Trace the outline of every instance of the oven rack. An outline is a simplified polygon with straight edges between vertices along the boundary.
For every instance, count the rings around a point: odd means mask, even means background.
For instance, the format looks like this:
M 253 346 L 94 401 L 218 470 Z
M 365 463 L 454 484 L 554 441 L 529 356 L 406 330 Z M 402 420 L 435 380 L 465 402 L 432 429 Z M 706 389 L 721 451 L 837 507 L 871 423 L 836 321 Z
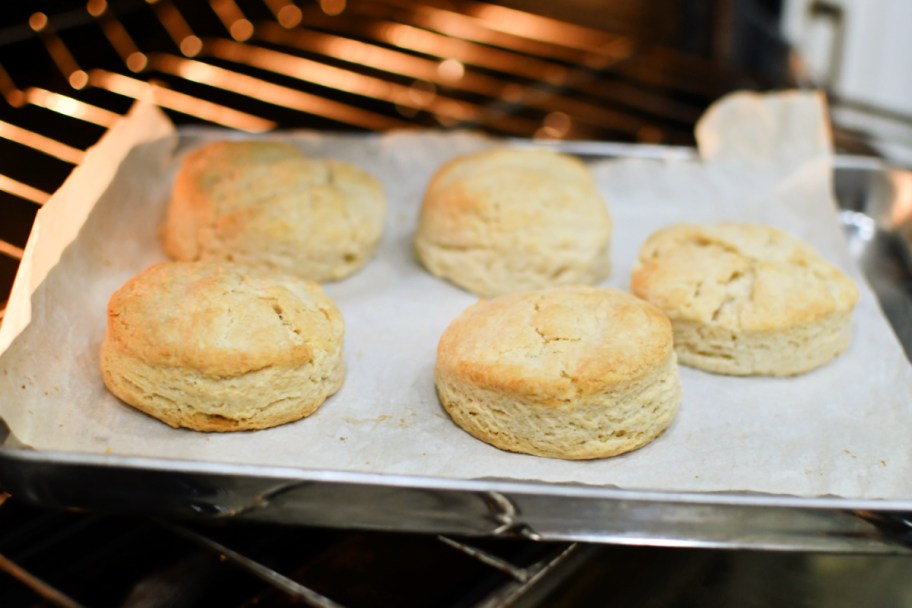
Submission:
M 39 598 L 48 605 L 67 607 L 109 605 L 132 606 L 176 606 L 209 605 L 310 606 L 321 608 L 374 605 L 371 600 L 380 589 L 385 600 L 400 606 L 421 605 L 508 606 L 545 592 L 535 586 L 549 578 L 551 586 L 574 571 L 592 550 L 575 543 L 524 543 L 501 540 L 478 541 L 445 536 L 329 530 L 315 528 L 242 524 L 219 526 L 136 517 L 35 510 L 4 495 L 0 497 L 0 571 L 19 584 L 9 586 L 0 573 L 0 600 L 5 605 L 25 605 Z M 53 560 L 38 560 L 51 553 Z
M 0 14 L 0 108 L 0 154 L 5 160 L 0 180 L 0 208 L 6 219 L 0 226 L 0 302 L 5 301 L 36 212 L 80 160 L 84 152 L 139 98 L 159 104 L 177 124 L 212 124 L 256 133 L 279 127 L 345 130 L 381 130 L 404 128 L 473 129 L 499 135 L 546 138 L 611 140 L 679 144 L 692 142 L 692 124 L 711 101 L 728 90 L 758 85 L 758 79 L 711 61 L 641 41 L 635 36 L 607 32 L 502 6 L 471 1 L 339 0 L 299 3 L 288 0 L 88 0 L 3 3 Z
M 766 86 L 764 79 L 636 38 L 481 2 L 382 0 L 324 0 L 304 3 L 287 0 L 139 0 L 47 1 L 0 6 L 0 154 L 4 159 L 0 184 L 0 302 L 6 301 L 36 213 L 96 141 L 138 99 L 156 102 L 177 124 L 210 124 L 251 132 L 296 128 L 372 131 L 416 127 L 477 130 L 504 136 L 674 144 L 690 144 L 693 122 L 711 101 L 731 89 Z M 393 552 L 414 544 L 413 563 L 462 557 L 474 564 L 473 595 L 462 594 L 459 605 L 497 606 L 527 603 L 590 558 L 595 549 L 587 544 L 500 539 L 483 540 L 438 536 L 293 528 L 278 530 L 247 523 L 223 529 L 205 524 L 40 511 L 7 497 L 0 507 L 0 522 L 21 522 L 55 551 L 86 530 L 106 539 L 99 549 L 135 538 L 196 547 L 180 565 L 194 574 L 230 565 L 228 579 L 250 577 L 267 586 L 253 594 L 280 595 L 313 606 L 339 606 L 333 595 L 301 583 L 265 559 L 254 557 L 256 546 L 243 534 L 325 545 L 308 563 L 316 564 L 335 548 L 354 545 Z M 0 539 L 0 569 L 52 605 L 75 606 L 87 601 L 57 585 L 58 572 L 42 573 L 28 561 L 37 548 L 18 548 L 7 534 Z M 165 568 L 143 573 L 136 589 L 194 582 Z

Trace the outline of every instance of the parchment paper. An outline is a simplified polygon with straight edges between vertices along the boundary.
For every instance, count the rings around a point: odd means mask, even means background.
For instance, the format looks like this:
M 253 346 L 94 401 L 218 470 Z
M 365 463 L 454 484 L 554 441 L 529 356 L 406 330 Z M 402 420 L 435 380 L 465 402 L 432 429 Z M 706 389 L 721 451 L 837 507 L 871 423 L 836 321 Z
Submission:
M 426 180 L 447 158 L 502 143 L 467 133 L 404 132 L 381 135 L 285 134 L 306 151 L 358 163 L 382 179 L 391 205 L 385 233 L 375 258 L 357 275 L 325 287 L 345 315 L 347 376 L 344 387 L 311 418 L 270 430 L 229 434 L 205 434 L 173 429 L 126 406 L 107 393 L 97 370 L 97 355 L 105 326 L 105 307 L 110 294 L 134 274 L 164 257 L 156 237 L 174 170 L 182 154 L 201 140 L 241 136 L 223 131 L 175 132 L 156 108 L 140 105 L 91 151 L 71 184 L 64 186 L 40 212 L 0 335 L 0 413 L 19 440 L 37 449 L 446 477 L 538 480 L 673 491 L 747 491 L 807 496 L 832 495 L 862 499 L 912 499 L 912 464 L 907 442 L 912 428 L 912 369 L 847 251 L 832 198 L 829 135 L 822 98 L 810 93 L 760 96 L 741 93 L 723 100 L 709 111 L 696 129 L 704 162 L 633 160 L 596 161 L 591 165 L 615 219 L 613 275 L 603 284 L 626 289 L 632 264 L 643 240 L 654 230 L 678 221 L 748 220 L 774 224 L 808 241 L 861 285 L 863 293 L 854 317 L 855 337 L 848 351 L 825 367 L 798 378 L 732 378 L 681 368 L 684 399 L 677 419 L 661 438 L 638 451 L 603 461 L 571 462 L 501 452 L 467 435 L 450 421 L 436 400 L 432 373 L 437 339 L 449 322 L 476 298 L 425 273 L 412 256 L 410 240 Z

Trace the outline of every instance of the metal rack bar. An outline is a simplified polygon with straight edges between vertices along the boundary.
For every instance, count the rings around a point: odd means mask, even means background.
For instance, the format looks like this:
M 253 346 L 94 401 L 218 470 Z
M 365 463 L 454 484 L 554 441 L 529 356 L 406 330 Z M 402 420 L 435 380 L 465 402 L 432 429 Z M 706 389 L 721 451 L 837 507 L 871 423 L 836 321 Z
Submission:
M 162 522 L 160 526 L 179 535 L 216 554 L 221 558 L 228 560 L 293 598 L 316 608 L 344 608 L 343 606 L 303 585 L 248 557 L 202 534 L 181 526 Z
M 146 68 L 148 61 L 146 56 L 138 47 L 136 43 L 123 25 L 112 12 L 107 10 L 108 6 L 106 0 L 90 0 L 87 5 L 87 11 L 99 21 L 102 32 L 115 51 L 129 70 L 135 73 L 141 72 Z
M 392 107 L 408 108 L 415 111 L 427 111 L 433 114 L 444 124 L 475 123 L 484 109 L 480 105 L 465 102 L 428 89 L 422 90 L 350 71 L 296 56 L 267 49 L 238 44 L 227 40 L 216 40 L 205 44 L 205 49 L 215 57 L 249 65 L 272 72 L 306 80 L 310 83 L 388 103 Z M 492 118 L 497 122 L 497 128 L 511 134 L 527 133 L 537 126 L 535 122 L 506 115 Z M 385 129 L 408 126 L 404 120 L 387 119 L 387 126 L 380 125 L 379 129 Z M 365 125 L 376 130 L 377 126 Z M 349 116 L 347 122 L 354 122 Z
M 35 576 L 5 556 L 0 553 L 0 569 L 23 584 L 27 586 L 40 596 L 46 600 L 61 608 L 81 608 L 82 605 L 67 595 L 63 593 L 40 578 Z
M 0 121 L 0 137 L 28 147 L 74 165 L 81 163 L 84 151 L 78 149 L 51 138 L 4 121 Z
M 509 562 L 478 548 L 445 536 L 438 536 L 438 539 L 445 544 L 456 549 L 469 556 L 474 558 L 487 565 L 507 574 L 517 581 L 524 582 L 528 580 L 531 575 L 528 569 L 515 566 Z
M 593 77 L 607 69 L 620 70 L 641 51 L 627 38 L 542 17 L 523 16 L 542 36 L 521 35 L 509 21 L 526 13 L 479 3 L 466 3 L 465 15 L 434 4 L 418 6 L 399 0 L 351 3 L 343 21 L 312 5 L 303 11 L 294 3 L 262 0 L 275 19 L 252 24 L 235 1 L 214 0 L 209 4 L 228 33 L 238 23 L 250 23 L 251 39 L 286 48 L 325 54 L 320 62 L 270 49 L 238 44 L 238 35 L 208 41 L 206 46 L 172 0 L 164 0 L 133 11 L 146 10 L 157 19 L 186 59 L 208 52 L 212 58 L 282 76 L 298 74 L 303 83 L 391 104 L 383 121 L 347 104 L 308 94 L 252 75 L 202 61 L 206 68 L 190 64 L 177 66 L 179 58 L 159 49 L 140 49 L 112 6 L 93 0 L 88 7 L 86 23 L 96 23 L 130 73 L 145 74 L 141 82 L 152 82 L 150 68 L 210 86 L 219 91 L 242 92 L 266 81 L 267 102 L 283 108 L 325 117 L 363 129 L 397 128 L 406 124 L 396 114 L 411 117 L 424 110 L 445 126 L 480 124 L 505 134 L 579 138 L 596 136 L 598 128 L 623 132 L 642 140 L 662 140 L 661 132 L 649 123 L 650 119 L 611 105 L 615 87 L 592 87 Z M 226 111 L 213 109 L 200 99 L 199 110 L 168 83 L 159 81 L 155 91 L 96 67 L 75 89 L 91 85 L 136 98 L 151 97 L 173 110 L 232 127 L 261 132 L 267 125 L 249 126 L 250 116 L 225 118 Z M 85 72 L 52 27 L 52 18 L 36 17 L 34 26 L 64 77 Z M 693 117 L 699 109 L 640 90 L 643 101 L 634 103 L 637 110 L 663 111 L 679 122 Z M 484 97 L 479 104 L 446 96 L 448 90 Z M 535 110 L 545 114 L 533 119 L 517 115 L 518 110 Z M 403 50 L 388 49 L 353 37 L 373 39 Z M 509 78 L 494 78 L 482 72 L 495 68 Z M 617 83 L 623 97 L 629 97 L 633 86 Z M 365 68 L 388 73 L 382 80 L 365 72 Z M 395 84 L 404 77 L 417 81 L 413 86 Z M 149 53 L 160 53 L 157 65 L 150 65 Z M 312 26 L 338 30 L 337 35 L 315 30 Z M 340 60 L 348 64 L 345 70 L 335 66 Z M 584 91 L 583 97 L 561 91 Z M 421 85 L 428 81 L 440 91 Z M 69 15 L 67 26 L 77 21 Z
M 579 551 L 580 545 L 574 543 L 569 545 L 561 552 L 555 556 L 541 560 L 526 569 L 527 575 L 523 580 L 516 579 L 509 581 L 493 592 L 483 601 L 477 604 L 475 608 L 495 608 L 512 605 L 553 572 Z
M 483 101 L 470 107 L 471 115 L 457 118 L 462 122 L 476 122 L 491 111 L 492 104 L 529 108 L 548 113 L 555 112 L 569 113 L 578 121 L 586 123 L 591 127 L 607 128 L 634 133 L 646 123 L 643 118 L 609 108 L 602 104 L 558 91 L 545 90 L 530 83 L 518 83 L 466 69 L 463 54 L 452 48 L 456 41 L 441 35 L 421 31 L 417 37 L 429 38 L 421 50 L 433 56 L 424 57 L 374 44 L 367 43 L 340 35 L 308 30 L 306 36 L 299 35 L 301 31 L 291 32 L 281 27 L 267 25 L 258 29 L 256 39 L 341 60 L 354 66 L 362 66 L 385 72 L 395 78 L 408 78 L 428 82 L 445 90 L 452 88 L 462 94 L 466 93 L 481 96 Z M 523 58 L 515 56 L 505 70 L 525 65 Z M 520 132 L 527 133 L 536 130 L 540 125 L 527 123 L 520 125 Z M 399 98 L 409 100 L 410 88 Z M 413 49 L 417 46 L 413 40 L 409 46 Z M 491 117 L 490 122 L 498 121 L 498 117 Z M 556 67 L 552 64 L 548 69 L 552 70 Z
M 38 205 L 42 205 L 50 198 L 50 194 L 39 189 L 4 175 L 0 175 L 0 190 L 29 201 Z M 21 258 L 21 255 L 16 256 Z
M 89 72 L 89 82 L 91 86 L 134 99 L 147 101 L 177 112 L 225 127 L 248 132 L 264 132 L 276 127 L 277 123 L 270 120 L 167 88 L 156 83 L 133 78 L 114 72 L 98 69 L 94 69 Z
M 155 15 L 173 41 L 184 55 L 190 57 L 196 56 L 202 48 L 202 41 L 192 30 L 182 14 L 170 0 L 166 0 L 155 4 Z

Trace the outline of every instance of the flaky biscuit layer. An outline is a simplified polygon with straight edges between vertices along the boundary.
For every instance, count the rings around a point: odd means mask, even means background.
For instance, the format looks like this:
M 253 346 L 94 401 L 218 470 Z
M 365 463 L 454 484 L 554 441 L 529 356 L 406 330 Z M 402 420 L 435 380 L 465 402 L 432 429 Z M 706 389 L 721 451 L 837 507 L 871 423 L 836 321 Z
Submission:
M 435 378 L 440 403 L 458 425 L 477 438 L 505 450 L 565 459 L 590 459 L 616 455 L 642 446 L 658 437 L 674 419 L 681 397 L 670 323 L 663 313 L 653 306 L 617 290 L 578 286 L 568 286 L 505 296 L 475 304 L 455 319 L 443 334 L 438 345 Z
M 257 272 L 227 262 L 171 262 L 155 265 L 129 281 L 111 297 L 108 308 L 108 325 L 100 353 L 101 374 L 109 390 L 123 401 L 173 426 L 205 431 L 255 430 L 307 417 L 341 387 L 345 372 L 343 353 L 344 321 L 337 307 L 315 283 L 280 274 Z
M 631 291 L 662 309 L 671 319 L 675 332 L 675 346 L 680 362 L 713 372 L 736 375 L 791 375 L 806 372 L 830 361 L 847 347 L 851 332 L 851 315 L 860 291 L 845 274 L 821 258 L 817 252 L 799 240 L 771 226 L 725 223 L 708 225 L 680 224 L 655 233 L 643 245 L 631 279 Z

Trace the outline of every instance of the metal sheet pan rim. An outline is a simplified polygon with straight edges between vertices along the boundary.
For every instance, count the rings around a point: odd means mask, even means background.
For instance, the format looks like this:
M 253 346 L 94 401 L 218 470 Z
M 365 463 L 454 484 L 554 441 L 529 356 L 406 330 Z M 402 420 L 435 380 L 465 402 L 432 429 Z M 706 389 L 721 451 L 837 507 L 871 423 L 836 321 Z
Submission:
M 101 469 L 122 469 L 149 472 L 201 474 L 228 477 L 242 477 L 281 481 L 339 483 L 373 486 L 476 492 L 494 491 L 508 494 L 591 499 L 714 506 L 763 507 L 887 511 L 912 511 L 912 499 L 898 500 L 857 499 L 833 496 L 809 497 L 755 493 L 721 492 L 678 492 L 655 490 L 635 490 L 613 487 L 483 478 L 471 479 L 457 479 L 438 477 L 275 466 L 221 463 L 148 457 L 133 457 L 33 450 L 0 446 L 0 460 L 6 460 L 8 464 L 76 465 Z

